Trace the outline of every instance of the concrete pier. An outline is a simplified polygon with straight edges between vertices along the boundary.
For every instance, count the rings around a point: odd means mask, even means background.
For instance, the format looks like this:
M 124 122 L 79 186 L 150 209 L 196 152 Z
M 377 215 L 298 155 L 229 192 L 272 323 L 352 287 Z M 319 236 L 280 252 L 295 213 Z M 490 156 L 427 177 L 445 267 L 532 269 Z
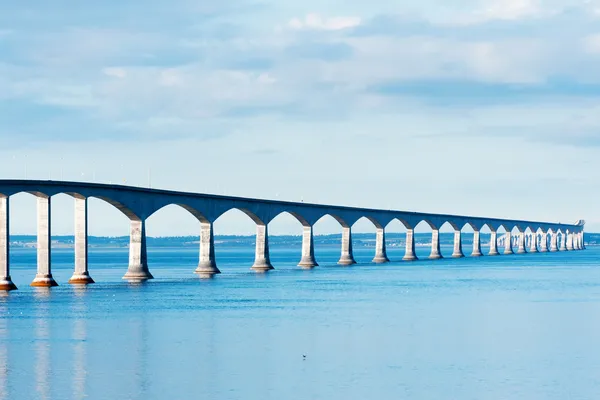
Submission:
M 0 197 L 0 291 L 8 291 L 17 289 L 16 285 L 12 282 L 10 274 L 9 257 L 10 250 L 9 249 L 9 197 Z
M 431 252 L 429 258 L 432 259 L 439 259 L 443 258 L 443 257 L 440 250 L 439 233 L 439 229 L 433 229 L 432 231 Z
M 340 259 L 338 262 L 338 264 L 346 266 L 356 264 L 356 262 L 353 256 L 352 240 L 351 227 L 342 227 L 341 255 Z
M 529 245 L 529 252 L 532 253 L 537 253 L 538 251 L 538 237 L 537 233 L 532 233 Z
M 559 251 L 558 248 L 558 233 L 556 232 L 552 232 L 551 237 L 550 252 L 555 252 Z
M 51 273 L 51 202 L 50 197 L 37 196 L 37 274 L 31 285 L 35 287 L 49 287 L 58 286 Z
M 407 229 L 406 236 L 405 250 L 405 254 L 403 258 L 404 261 L 414 261 L 418 259 L 416 255 L 415 249 L 414 234 L 414 229 Z
M 89 284 L 94 283 L 94 281 L 89 274 L 88 267 L 88 203 L 87 198 L 82 198 L 76 197 L 74 209 L 75 211 L 74 219 L 75 223 L 74 238 L 75 266 L 74 273 L 67 283 L 71 284 Z
M 567 234 L 565 233 L 563 233 L 561 239 L 560 248 L 559 246 L 559 251 L 567 251 Z
M 505 255 L 509 255 L 514 254 L 512 247 L 513 247 L 513 242 L 512 233 L 509 231 L 508 230 L 505 234 L 505 246 L 504 253 Z
M 146 233 L 145 220 L 130 220 L 130 236 L 129 259 L 129 265 L 127 273 L 124 275 L 123 279 L 133 281 L 144 281 L 153 278 L 149 270 L 147 260 Z
M 527 252 L 525 246 L 525 233 L 521 231 L 518 235 L 518 247 L 517 254 L 526 254 Z
M 573 233 L 569 232 L 567 235 L 566 243 L 566 247 L 568 251 L 573 251 L 574 249 L 573 243 L 574 239 Z
M 540 244 L 540 252 L 544 253 L 547 252 L 548 252 L 548 234 L 547 232 L 543 232 L 541 233 Z
M 373 262 L 378 264 L 390 262 L 387 256 L 385 241 L 385 232 L 384 228 L 376 228 L 376 250 Z
M 313 227 L 309 225 L 303 227 L 302 254 L 302 257 L 299 266 L 304 269 L 311 269 L 318 266 L 314 254 L 314 238 Z
M 201 276 L 199 277 L 209 277 L 220 273 L 220 271 L 217 267 L 216 263 L 214 245 L 214 234 L 212 222 L 200 222 L 200 238 L 199 261 L 198 267 L 193 271 Z
M 462 239 L 461 230 L 455 230 L 454 237 L 454 244 L 452 257 L 455 258 L 461 258 L 465 257 L 462 248 Z
M 498 244 L 497 231 L 493 230 L 491 231 L 490 240 L 490 249 L 488 255 L 491 256 L 497 256 L 500 254 L 498 250 Z
M 475 230 L 473 234 L 473 250 L 471 256 L 474 257 L 479 257 L 483 255 L 482 251 L 481 250 L 481 243 L 480 232 L 479 230 Z
M 270 262 L 270 258 L 268 240 L 268 226 L 265 224 L 257 224 L 256 242 L 255 259 L 254 265 L 250 268 L 253 270 L 259 272 L 265 272 L 274 269 Z

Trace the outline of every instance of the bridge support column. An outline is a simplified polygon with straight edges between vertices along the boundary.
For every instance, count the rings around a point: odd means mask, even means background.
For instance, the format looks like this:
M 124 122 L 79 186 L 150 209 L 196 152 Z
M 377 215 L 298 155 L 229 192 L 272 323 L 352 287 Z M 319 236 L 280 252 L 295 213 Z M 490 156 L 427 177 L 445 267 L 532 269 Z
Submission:
M 72 284 L 89 284 L 94 283 L 94 280 L 90 277 L 88 269 L 88 228 L 87 224 L 88 220 L 88 205 L 87 198 L 75 198 L 75 214 L 74 218 L 75 222 L 74 242 L 75 260 L 75 266 L 74 273 L 67 283 Z
M 532 253 L 537 253 L 538 251 L 538 238 L 537 233 L 533 233 L 531 234 L 530 247 L 529 252 Z
M 540 244 L 540 252 L 544 253 L 547 252 L 548 252 L 548 234 L 547 232 L 543 232 L 541 233 Z
M 37 197 L 37 274 L 31 285 L 35 287 L 49 287 L 58 286 L 51 273 L 51 202 L 50 197 Z
M 579 233 L 574 233 L 573 236 L 573 249 L 576 250 L 580 250 L 579 239 Z
M 583 231 L 580 233 L 581 237 L 581 249 L 584 250 L 586 249 L 585 242 L 585 232 Z
M 18 289 L 12 281 L 10 276 L 9 255 L 9 197 L 0 197 L 0 291 L 8 291 Z
M 415 249 L 414 234 L 414 229 L 407 229 L 406 235 L 405 254 L 403 258 L 404 261 L 414 261 L 418 259 L 416 255 Z
M 578 250 L 583 250 L 583 243 L 582 232 L 579 232 L 577 235 Z
M 351 227 L 343 227 L 342 230 L 341 256 L 338 264 L 346 266 L 356 264 L 356 262 L 353 256 L 352 239 L 351 231 Z
M 566 243 L 566 247 L 568 251 L 573 251 L 574 249 L 573 243 L 574 239 L 574 237 L 573 233 L 568 233 L 567 236 Z
M 471 256 L 474 257 L 479 257 L 483 255 L 481 251 L 481 243 L 480 232 L 479 230 L 475 230 L 473 234 L 473 250 Z
M 377 228 L 376 233 L 376 252 L 373 261 L 375 263 L 381 264 L 382 263 L 386 263 L 390 261 L 387 256 L 385 241 L 385 232 L 384 228 Z
M 561 240 L 562 239 L 560 244 L 559 251 L 567 251 L 567 234 L 565 233 L 564 232 L 562 236 Z
M 199 263 L 194 272 L 198 274 L 202 277 L 209 277 L 220 273 L 220 271 L 217 267 L 216 264 L 214 248 L 214 234 L 212 222 L 201 222 L 200 225 L 201 229 L 200 236 Z
M 517 253 L 520 254 L 527 254 L 525 242 L 526 241 L 526 237 L 524 232 L 519 232 L 518 237 L 518 249 Z
M 512 233 L 509 231 L 508 230 L 505 234 L 505 245 L 504 254 L 507 255 L 514 254 L 512 247 L 513 242 Z
M 489 256 L 495 256 L 499 255 L 498 248 L 498 244 L 497 231 L 493 230 L 491 231 L 490 240 L 490 245 Z
M 299 266 L 304 269 L 310 269 L 318 266 L 314 254 L 314 240 L 313 227 L 310 225 L 306 226 L 303 226 L 302 257 Z
M 432 234 L 431 248 L 431 252 L 429 258 L 432 259 L 438 259 L 443 258 L 443 257 L 440 250 L 439 235 L 439 229 L 433 229 Z
M 149 270 L 147 260 L 146 235 L 145 220 L 131 220 L 130 227 L 129 265 L 127 273 L 123 277 L 123 279 L 134 281 L 144 281 L 153 278 Z
M 455 230 L 454 237 L 454 245 L 452 257 L 455 258 L 463 258 L 464 254 L 462 248 L 462 238 L 461 231 L 459 230 Z
M 553 232 L 551 235 L 551 241 L 550 248 L 550 252 L 557 252 L 558 250 L 558 234 L 557 232 Z
M 269 247 L 268 240 L 268 226 L 265 224 L 257 224 L 256 242 L 255 259 L 254 265 L 250 268 L 253 270 L 259 272 L 265 272 L 274 269 L 270 261 Z

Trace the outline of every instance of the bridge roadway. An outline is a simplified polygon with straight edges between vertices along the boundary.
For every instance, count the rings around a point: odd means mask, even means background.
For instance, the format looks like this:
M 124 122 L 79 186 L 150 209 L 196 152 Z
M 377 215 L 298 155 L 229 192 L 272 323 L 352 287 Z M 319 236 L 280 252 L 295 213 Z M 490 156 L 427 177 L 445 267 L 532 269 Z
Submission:
M 74 274 L 68 282 L 74 284 L 94 283 L 88 271 L 88 198 L 99 198 L 113 205 L 130 219 L 129 267 L 123 278 L 138 281 L 152 278 L 147 261 L 145 220 L 166 205 L 176 204 L 187 210 L 200 221 L 200 248 L 199 264 L 195 272 L 202 276 L 210 276 L 220 273 L 215 261 L 213 223 L 228 210 L 237 209 L 248 215 L 256 224 L 256 249 L 253 270 L 263 272 L 273 268 L 269 259 L 268 223 L 280 214 L 286 212 L 294 216 L 303 226 L 302 252 L 299 267 L 312 268 L 318 265 L 314 256 L 313 225 L 326 214 L 338 220 L 342 230 L 340 265 L 355 264 L 352 248 L 351 230 L 354 223 L 364 216 L 376 226 L 376 248 L 373 263 L 388 263 L 385 245 L 385 227 L 393 220 L 399 220 L 406 228 L 406 249 L 403 261 L 418 260 L 415 254 L 414 229 L 423 220 L 432 228 L 431 259 L 442 258 L 439 240 L 439 228 L 447 222 L 455 229 L 453 257 L 463 257 L 461 231 L 468 223 L 474 231 L 472 256 L 482 256 L 480 232 L 486 225 L 491 232 L 489 255 L 499 255 L 497 229 L 504 228 L 504 254 L 513 254 L 513 247 L 517 247 L 517 253 L 577 250 L 584 250 L 584 220 L 570 224 L 400 211 L 267 200 L 173 191 L 107 184 L 32 180 L 0 180 L 0 290 L 17 289 L 10 277 L 9 262 L 9 198 L 14 194 L 26 192 L 37 196 L 37 273 L 31 285 L 48 287 L 58 285 L 52 277 L 50 260 L 51 244 L 51 196 L 63 193 L 74 197 L 75 227 L 75 261 Z M 516 236 L 511 235 L 515 227 L 519 230 Z

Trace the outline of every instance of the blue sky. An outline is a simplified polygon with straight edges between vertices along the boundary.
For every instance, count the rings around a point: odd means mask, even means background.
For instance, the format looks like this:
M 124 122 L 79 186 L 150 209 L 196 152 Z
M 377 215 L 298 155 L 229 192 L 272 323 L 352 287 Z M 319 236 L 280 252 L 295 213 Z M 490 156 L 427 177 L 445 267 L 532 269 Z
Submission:
M 600 231 L 598 211 L 600 156 L 600 1 L 536 0 L 456 0 L 441 6 L 439 1 L 258 1 L 232 0 L 225 2 L 183 0 L 134 2 L 27 1 L 0 0 L 0 156 L 3 161 L 2 178 L 42 178 L 119 182 L 147 186 L 149 169 L 153 186 L 181 190 L 374 207 L 569 222 L 581 218 L 588 220 L 588 230 Z M 184 211 L 171 206 L 151 218 L 152 235 L 197 234 L 197 223 Z M 127 224 L 116 210 L 93 201 L 90 228 L 92 234 L 127 234 Z M 35 232 L 35 206 L 29 195 L 18 195 L 12 203 L 12 233 Z M 54 233 L 72 233 L 71 201 L 57 196 L 54 206 Z M 219 232 L 243 233 L 251 231 L 252 222 L 233 212 L 219 221 Z M 273 222 L 277 233 L 300 232 L 294 220 L 284 218 Z M 328 220 L 321 231 L 337 231 L 335 224 Z

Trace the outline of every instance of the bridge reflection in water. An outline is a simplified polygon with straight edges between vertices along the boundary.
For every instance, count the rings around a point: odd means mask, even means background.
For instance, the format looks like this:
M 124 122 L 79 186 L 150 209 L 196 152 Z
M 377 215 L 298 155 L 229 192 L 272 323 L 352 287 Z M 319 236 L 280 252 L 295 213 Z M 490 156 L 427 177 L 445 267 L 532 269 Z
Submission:
M 482 256 L 480 233 L 486 226 L 491 233 L 489 255 L 499 255 L 499 244 L 504 246 L 503 254 L 584 250 L 584 221 L 580 220 L 574 224 L 570 224 L 425 213 L 302 203 L 180 192 L 115 185 L 50 181 L 16 180 L 0 180 L 0 290 L 9 291 L 17 288 L 10 278 L 9 261 L 9 197 L 25 191 L 37 197 L 37 273 L 31 285 L 45 287 L 58 285 L 52 276 L 50 259 L 51 245 L 51 197 L 63 193 L 74 197 L 75 223 L 75 260 L 74 272 L 68 283 L 80 285 L 94 282 L 88 271 L 88 198 L 96 198 L 106 201 L 124 213 L 130 221 L 129 267 L 123 278 L 132 281 L 142 281 L 153 278 L 148 267 L 146 244 L 146 219 L 164 207 L 174 204 L 186 209 L 200 222 L 200 239 L 199 262 L 195 272 L 204 278 L 220 273 L 215 260 L 213 223 L 228 210 L 238 209 L 250 217 L 256 224 L 256 246 L 253 270 L 263 272 L 273 269 L 269 255 L 268 224 L 281 213 L 289 213 L 302 224 L 302 250 L 299 265 L 302 269 L 318 267 L 314 254 L 313 225 L 326 215 L 332 216 L 340 224 L 342 233 L 340 265 L 355 265 L 352 244 L 352 226 L 363 217 L 372 222 L 376 229 L 376 243 L 373 263 L 385 263 L 389 261 L 385 244 L 385 229 L 394 220 L 400 221 L 406 229 L 405 253 L 403 261 L 416 261 L 414 229 L 423 220 L 432 230 L 430 259 L 442 258 L 440 247 L 440 228 L 447 223 L 454 229 L 454 244 L 452 258 L 464 257 L 462 242 L 462 229 L 469 225 L 474 231 L 472 257 Z M 504 237 L 498 238 L 499 228 L 505 230 Z

